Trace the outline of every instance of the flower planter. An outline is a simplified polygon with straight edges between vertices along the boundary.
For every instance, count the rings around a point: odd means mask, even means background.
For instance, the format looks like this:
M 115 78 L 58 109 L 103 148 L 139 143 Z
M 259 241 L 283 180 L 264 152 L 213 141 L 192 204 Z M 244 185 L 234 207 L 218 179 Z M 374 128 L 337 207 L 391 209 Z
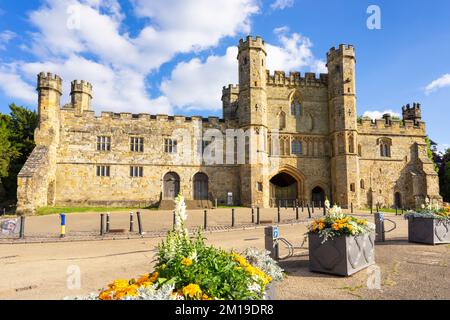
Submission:
M 313 233 L 309 233 L 309 265 L 310 271 L 330 274 L 344 276 L 349 276 L 375 263 L 374 258 L 375 233 L 371 232 L 372 233 L 356 236 L 344 236 L 336 237 L 323 243 L 323 239 L 317 234 Z
M 423 243 L 432 245 L 450 243 L 450 222 L 440 219 L 425 218 L 417 217 L 408 217 L 408 238 L 409 242 Z

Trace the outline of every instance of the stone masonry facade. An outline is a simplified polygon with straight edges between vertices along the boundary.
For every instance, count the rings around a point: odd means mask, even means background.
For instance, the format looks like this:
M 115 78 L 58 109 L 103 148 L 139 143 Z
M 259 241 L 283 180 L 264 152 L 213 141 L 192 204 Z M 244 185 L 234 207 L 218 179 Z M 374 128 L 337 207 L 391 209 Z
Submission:
M 37 82 L 39 123 L 35 133 L 36 146 L 18 177 L 18 214 L 33 214 L 39 207 L 59 205 L 156 206 L 180 193 L 188 200 L 203 200 L 220 204 L 268 207 L 280 204 L 323 202 L 325 198 L 344 207 L 365 208 L 375 206 L 412 208 L 421 205 L 426 197 L 440 203 L 438 177 L 427 155 L 426 132 L 419 103 L 403 107 L 403 119 L 394 119 L 387 115 L 378 120 L 358 119 L 356 104 L 355 51 L 352 45 L 342 45 L 327 52 L 328 74 L 320 74 L 292 72 L 288 75 L 279 71 L 271 73 L 265 68 L 267 55 L 264 41 L 259 37 L 248 37 L 240 41 L 238 54 L 239 84 L 223 87 L 223 117 L 198 117 L 102 112 L 98 117 L 92 109 L 93 89 L 90 83 L 83 81 L 73 81 L 71 87 L 71 103 L 61 106 L 62 80 L 57 75 L 40 73 Z M 228 149 L 228 144 L 217 145 L 217 137 L 231 131 L 245 132 L 244 146 L 237 144 Z M 203 150 L 212 142 L 223 150 L 222 161 L 210 162 L 202 158 Z M 245 149 L 245 161 L 234 161 L 239 148 Z M 232 152 L 233 162 L 225 161 L 230 149 Z M 257 161 L 252 161 L 248 155 L 256 155 Z

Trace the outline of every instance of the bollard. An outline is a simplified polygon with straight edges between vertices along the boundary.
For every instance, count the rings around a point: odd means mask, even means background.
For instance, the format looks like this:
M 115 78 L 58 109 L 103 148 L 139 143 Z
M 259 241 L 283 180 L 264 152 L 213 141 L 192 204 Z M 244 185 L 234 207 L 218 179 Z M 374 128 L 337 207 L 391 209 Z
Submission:
M 252 205 L 251 212 L 251 219 L 253 225 L 255 222 L 254 212 L 254 208 Z
M 275 260 L 279 260 L 279 245 L 277 240 L 278 236 L 278 227 L 274 226 L 270 226 L 265 228 L 265 249 L 270 252 L 269 256 L 273 259 Z
M 66 219 L 66 215 L 63 213 L 61 213 L 60 216 L 61 227 L 60 238 L 64 238 L 65 236 L 65 231 Z
M 298 206 L 295 207 L 296 215 L 296 220 L 299 220 L 299 212 L 298 208 L 299 210 Z
M 24 239 L 25 235 L 25 216 L 20 216 L 20 223 L 21 221 L 19 235 L 20 239 Z
M 379 212 L 379 205 L 377 202 L 376 208 L 376 212 Z
M 257 207 L 257 223 L 259 226 L 260 222 L 260 209 L 261 208 Z
M 403 216 L 404 212 L 404 208 L 401 209 L 401 213 Z
M 311 207 L 312 209 L 311 211 L 314 215 L 314 210 L 315 206 L 314 205 L 314 201 L 312 201 L 312 205 Z
M 353 215 L 354 212 L 353 203 L 351 203 L 351 212 Z
M 109 211 L 106 215 L 106 233 L 109 233 L 110 229 L 110 215 Z
M 370 213 L 373 214 L 373 206 L 371 203 L 370 209 Z
M 141 214 L 138 210 L 136 213 L 137 217 L 138 225 L 138 229 L 139 233 L 141 236 L 143 233 L 142 227 Z
M 134 232 L 134 225 L 133 216 L 133 212 L 130 212 L 130 232 Z
M 219 199 L 215 198 L 215 207 L 217 210 L 218 206 L 218 200 Z
M 284 202 L 285 210 L 287 210 L 287 201 L 288 201 L 286 198 Z
M 207 228 L 207 210 L 204 210 L 204 219 L 203 230 L 206 230 Z
M 235 225 L 235 210 L 236 209 L 232 208 L 232 221 L 231 226 L 234 227 Z
M 395 210 L 395 214 L 397 217 L 398 213 L 398 208 L 396 205 Z
M 376 236 L 375 241 L 380 242 L 384 242 L 385 240 L 385 233 L 384 218 L 384 214 L 382 213 L 377 212 L 376 214 L 375 212 L 375 228 Z
M 100 235 L 103 236 L 104 234 L 104 216 L 103 212 L 100 216 Z
M 277 215 L 277 220 L 279 224 L 281 220 L 281 216 L 280 209 L 278 206 Z
M 323 209 L 323 215 L 326 216 L 327 212 L 326 206 L 324 204 Z
M 311 218 L 311 213 L 310 208 L 308 203 L 307 205 L 307 209 L 309 218 Z
M 174 210 L 173 212 L 173 230 L 175 230 L 176 220 L 176 214 Z
M 301 202 L 302 214 L 304 211 L 304 202 L 303 201 Z

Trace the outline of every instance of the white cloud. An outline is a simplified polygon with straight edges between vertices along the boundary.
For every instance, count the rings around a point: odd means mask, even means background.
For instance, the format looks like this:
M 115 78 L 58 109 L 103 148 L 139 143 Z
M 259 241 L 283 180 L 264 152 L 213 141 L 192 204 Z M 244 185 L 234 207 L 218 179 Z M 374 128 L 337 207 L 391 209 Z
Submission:
M 221 107 L 221 101 L 222 87 L 230 83 L 236 83 L 238 79 L 238 68 L 236 59 L 238 51 L 237 47 L 229 47 L 224 56 L 209 56 L 203 64 L 197 57 L 189 61 L 179 63 L 173 71 L 169 80 L 165 80 L 161 86 L 161 91 L 167 96 L 171 103 L 179 108 L 219 110 Z
M 9 30 L 5 30 L 0 32 L 0 50 L 2 50 L 6 49 L 5 45 L 7 44 L 18 35 L 15 33 Z
M 383 111 L 373 110 L 375 111 L 366 111 L 363 115 L 364 117 L 368 117 L 374 120 L 378 119 L 382 119 L 383 115 L 386 114 L 391 114 L 392 117 L 399 117 L 400 119 L 401 115 L 400 114 L 395 112 L 391 110 L 387 110 Z
M 266 44 L 267 52 L 268 55 L 267 60 L 268 69 L 271 70 L 292 71 L 303 70 L 307 69 L 309 71 L 319 73 L 327 73 L 326 63 L 323 61 L 315 58 L 312 49 L 313 45 L 309 38 L 297 33 L 288 34 L 289 28 L 287 27 L 282 27 L 274 29 L 274 31 L 277 36 L 281 46 L 275 46 L 270 44 Z
M 17 64 L 5 64 L 0 66 L 0 90 L 6 95 L 13 98 L 17 98 L 27 103 L 36 103 L 37 95 L 34 87 L 30 85 L 21 78 L 17 73 Z
M 294 0 L 277 0 L 271 4 L 271 8 L 275 10 L 277 9 L 282 10 L 286 8 L 289 8 L 293 6 L 294 4 Z
M 211 55 L 203 62 L 197 58 L 184 62 L 179 63 L 172 72 L 170 78 L 164 81 L 161 86 L 161 90 L 169 100 L 172 105 L 181 108 L 205 110 L 220 110 L 221 106 L 221 101 L 222 87 L 231 83 L 235 84 L 238 80 L 237 47 L 229 47 L 224 56 Z M 291 71 L 301 69 L 316 72 L 327 72 L 324 61 L 315 59 L 311 49 L 312 45 L 308 38 L 302 36 L 296 33 L 289 35 L 287 34 L 288 28 L 279 28 L 277 31 L 279 36 L 280 46 L 276 46 L 266 43 L 267 55 L 267 65 L 270 70 L 284 70 Z
M 444 74 L 444 75 L 436 80 L 432 81 L 431 83 L 426 86 L 425 91 L 426 95 L 428 95 L 442 88 L 449 87 L 450 87 L 450 74 Z
M 29 14 L 29 19 L 37 31 L 31 34 L 31 41 L 20 46 L 36 56 L 37 63 L 20 62 L 16 68 L 15 79 L 23 84 L 35 82 L 35 74 L 41 71 L 47 71 L 59 74 L 66 80 L 64 87 L 66 101 L 70 81 L 74 79 L 84 79 L 94 84 L 94 105 L 97 111 L 101 110 L 161 113 L 170 113 L 172 108 L 167 97 L 149 97 L 145 79 L 163 64 L 171 60 L 176 54 L 207 49 L 217 45 L 221 38 L 242 32 L 246 33 L 250 31 L 250 16 L 259 12 L 258 0 L 229 0 L 225 1 L 195 0 L 178 1 L 174 0 L 160 0 L 148 1 L 134 0 L 135 12 L 139 17 L 145 19 L 145 25 L 134 38 L 124 31 L 123 21 L 125 17 L 118 0 L 69 0 L 64 2 L 56 0 L 45 0 L 40 8 Z M 10 89 L 7 84 L 0 82 L 0 88 L 12 97 L 20 98 L 26 95 Z M 77 22 L 69 25 L 77 28 L 68 28 L 68 22 Z M 0 60 L 0 67 L 5 66 Z

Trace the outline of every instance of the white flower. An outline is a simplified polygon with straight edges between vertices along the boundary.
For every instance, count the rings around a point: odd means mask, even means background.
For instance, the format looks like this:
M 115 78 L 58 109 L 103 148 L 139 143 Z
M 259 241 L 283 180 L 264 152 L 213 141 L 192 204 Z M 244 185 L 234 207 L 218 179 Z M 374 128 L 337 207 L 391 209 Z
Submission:
M 326 198 L 324 205 L 325 203 L 325 206 L 327 210 L 330 209 L 330 201 L 327 199 Z

